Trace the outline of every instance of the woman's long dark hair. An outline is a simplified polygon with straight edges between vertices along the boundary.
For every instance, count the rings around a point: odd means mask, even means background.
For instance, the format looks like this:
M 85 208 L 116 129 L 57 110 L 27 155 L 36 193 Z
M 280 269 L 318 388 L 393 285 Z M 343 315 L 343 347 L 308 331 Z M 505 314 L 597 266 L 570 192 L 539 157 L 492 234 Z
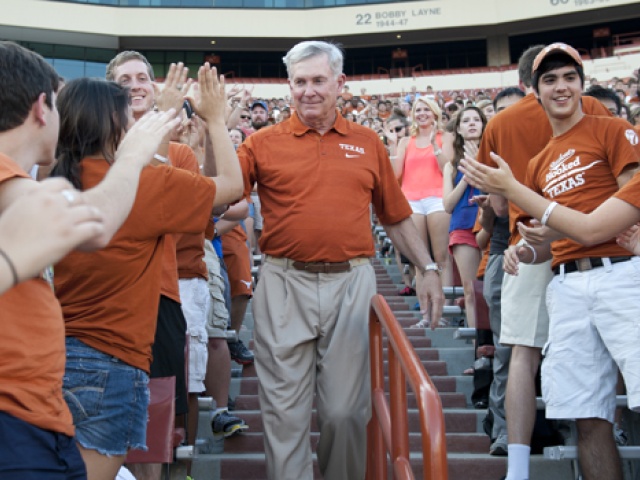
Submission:
M 478 113 L 482 123 L 482 129 L 480 139 L 482 138 L 487 122 L 485 115 L 477 106 L 468 106 L 463 109 L 457 114 L 453 128 L 453 132 L 455 136 L 453 145 L 454 147 L 454 158 L 452 159 L 453 171 L 453 175 L 454 183 L 456 176 L 460 160 L 464 158 L 464 148 L 465 140 L 458 131 L 462 118 L 464 112 L 472 110 Z
M 60 118 L 59 139 L 57 149 L 57 163 L 51 175 L 66 177 L 77 189 L 82 189 L 80 161 L 90 155 L 102 154 L 108 163 L 115 161 L 113 154 L 126 131 L 129 119 L 128 111 L 130 102 L 128 90 L 115 83 L 98 79 L 82 78 L 68 82 L 58 95 L 57 102 Z

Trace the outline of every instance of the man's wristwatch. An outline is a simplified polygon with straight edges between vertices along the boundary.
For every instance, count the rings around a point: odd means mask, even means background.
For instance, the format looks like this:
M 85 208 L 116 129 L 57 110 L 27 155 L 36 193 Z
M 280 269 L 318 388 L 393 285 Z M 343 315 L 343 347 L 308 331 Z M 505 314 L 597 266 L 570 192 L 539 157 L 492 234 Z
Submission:
M 423 268 L 423 273 L 427 273 L 429 271 L 434 271 L 439 274 L 441 272 L 441 268 L 437 263 L 433 262 L 433 263 L 426 264 Z

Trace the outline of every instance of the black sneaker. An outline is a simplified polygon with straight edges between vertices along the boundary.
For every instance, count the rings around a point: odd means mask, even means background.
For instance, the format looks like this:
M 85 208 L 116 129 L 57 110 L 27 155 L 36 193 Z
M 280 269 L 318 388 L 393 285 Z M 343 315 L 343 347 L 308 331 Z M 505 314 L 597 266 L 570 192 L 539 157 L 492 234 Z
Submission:
M 237 363 L 243 365 L 248 365 L 253 364 L 254 360 L 254 355 L 244 344 L 241 339 L 236 342 L 232 342 L 228 343 L 228 347 L 230 352 L 231 359 Z
M 222 435 L 227 438 L 240 433 L 249 428 L 243 420 L 237 417 L 232 415 L 227 411 L 223 410 L 212 418 L 211 425 L 212 431 L 214 435 Z

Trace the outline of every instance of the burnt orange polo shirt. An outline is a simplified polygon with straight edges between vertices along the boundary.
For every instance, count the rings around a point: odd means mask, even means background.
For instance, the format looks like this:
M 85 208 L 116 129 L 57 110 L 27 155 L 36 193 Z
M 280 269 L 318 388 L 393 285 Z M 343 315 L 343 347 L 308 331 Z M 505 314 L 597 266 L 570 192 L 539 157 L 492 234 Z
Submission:
M 344 119 L 339 113 L 332 128 L 323 135 L 304 125 L 295 112 L 290 119 L 254 133 L 237 149 L 245 180 L 245 196 L 249 195 L 253 185 L 257 182 L 264 222 L 260 243 L 261 251 L 272 256 L 289 258 L 300 261 L 342 262 L 352 258 L 373 256 L 375 252 L 371 229 L 370 205 L 372 204 L 381 224 L 394 224 L 410 216 L 412 212 L 396 180 L 384 146 L 372 130 Z

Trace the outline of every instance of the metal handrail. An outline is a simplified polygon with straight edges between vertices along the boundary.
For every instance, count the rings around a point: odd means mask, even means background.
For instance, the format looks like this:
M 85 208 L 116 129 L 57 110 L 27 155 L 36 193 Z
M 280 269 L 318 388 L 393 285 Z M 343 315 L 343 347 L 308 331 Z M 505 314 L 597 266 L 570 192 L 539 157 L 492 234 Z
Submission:
M 410 480 L 415 478 L 410 466 L 407 396 L 407 380 L 415 395 L 419 411 L 422 441 L 422 454 L 424 465 L 424 480 L 447 480 L 448 476 L 445 425 L 441 402 L 438 392 L 397 320 L 382 295 L 376 295 L 372 298 L 369 325 L 371 365 L 371 379 L 373 414 L 368 426 L 367 480 L 387 480 L 387 453 L 390 454 L 395 480 Z M 388 333 L 388 358 L 390 405 L 386 400 L 384 390 L 383 343 L 382 328 Z

